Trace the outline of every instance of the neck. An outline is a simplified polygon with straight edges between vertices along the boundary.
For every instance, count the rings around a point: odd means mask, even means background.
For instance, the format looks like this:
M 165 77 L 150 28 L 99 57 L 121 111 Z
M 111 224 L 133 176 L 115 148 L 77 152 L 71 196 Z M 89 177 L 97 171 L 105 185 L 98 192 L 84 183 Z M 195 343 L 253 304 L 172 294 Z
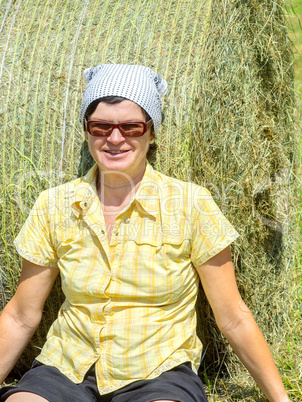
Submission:
M 102 204 L 105 205 L 120 205 L 130 201 L 131 197 L 135 194 L 144 175 L 145 166 L 143 170 L 142 170 L 133 178 L 123 172 L 109 171 L 104 172 L 99 169 L 97 179 L 97 192 Z

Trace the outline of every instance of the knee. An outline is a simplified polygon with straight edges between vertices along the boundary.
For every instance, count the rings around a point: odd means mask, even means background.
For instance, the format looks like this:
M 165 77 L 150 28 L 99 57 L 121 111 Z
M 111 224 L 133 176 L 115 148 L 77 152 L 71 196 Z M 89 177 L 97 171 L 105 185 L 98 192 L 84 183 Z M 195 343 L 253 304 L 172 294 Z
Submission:
M 48 402 L 48 400 L 36 394 L 35 394 L 28 392 L 17 392 L 13 394 L 6 399 L 7 402 Z

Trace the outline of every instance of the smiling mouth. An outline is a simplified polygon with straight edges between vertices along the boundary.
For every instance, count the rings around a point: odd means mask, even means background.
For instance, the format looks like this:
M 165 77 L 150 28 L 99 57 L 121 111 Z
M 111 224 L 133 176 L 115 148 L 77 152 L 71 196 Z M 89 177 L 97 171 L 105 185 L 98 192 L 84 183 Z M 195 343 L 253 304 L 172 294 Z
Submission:
M 122 154 L 128 152 L 128 150 L 123 151 L 115 150 L 117 151 L 111 150 L 105 150 L 105 152 L 111 155 L 117 155 Z

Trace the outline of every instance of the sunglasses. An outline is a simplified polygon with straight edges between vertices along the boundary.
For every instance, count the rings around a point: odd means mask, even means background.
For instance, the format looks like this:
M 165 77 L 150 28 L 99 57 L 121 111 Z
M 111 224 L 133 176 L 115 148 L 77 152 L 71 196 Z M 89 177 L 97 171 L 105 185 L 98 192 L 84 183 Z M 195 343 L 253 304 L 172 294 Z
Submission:
M 96 120 L 86 120 L 86 129 L 90 135 L 95 136 L 103 137 L 104 136 L 110 136 L 114 129 L 117 128 L 123 136 L 130 137 L 138 137 L 144 135 L 149 128 L 153 125 L 153 121 L 151 118 L 147 123 L 143 122 L 125 122 L 114 124 L 109 122 Z

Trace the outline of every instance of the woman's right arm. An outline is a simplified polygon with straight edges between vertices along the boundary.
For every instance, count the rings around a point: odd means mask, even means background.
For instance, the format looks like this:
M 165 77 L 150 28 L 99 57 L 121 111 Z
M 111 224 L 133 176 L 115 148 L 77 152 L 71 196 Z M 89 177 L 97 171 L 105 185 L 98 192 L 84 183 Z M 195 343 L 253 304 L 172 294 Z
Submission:
M 40 266 L 23 259 L 23 265 L 20 279 L 18 287 L 14 296 L 5 307 L 0 317 L 0 382 L 1 384 L 14 366 L 36 330 L 41 320 L 44 304 L 50 292 L 56 278 L 59 273 L 59 269 Z

